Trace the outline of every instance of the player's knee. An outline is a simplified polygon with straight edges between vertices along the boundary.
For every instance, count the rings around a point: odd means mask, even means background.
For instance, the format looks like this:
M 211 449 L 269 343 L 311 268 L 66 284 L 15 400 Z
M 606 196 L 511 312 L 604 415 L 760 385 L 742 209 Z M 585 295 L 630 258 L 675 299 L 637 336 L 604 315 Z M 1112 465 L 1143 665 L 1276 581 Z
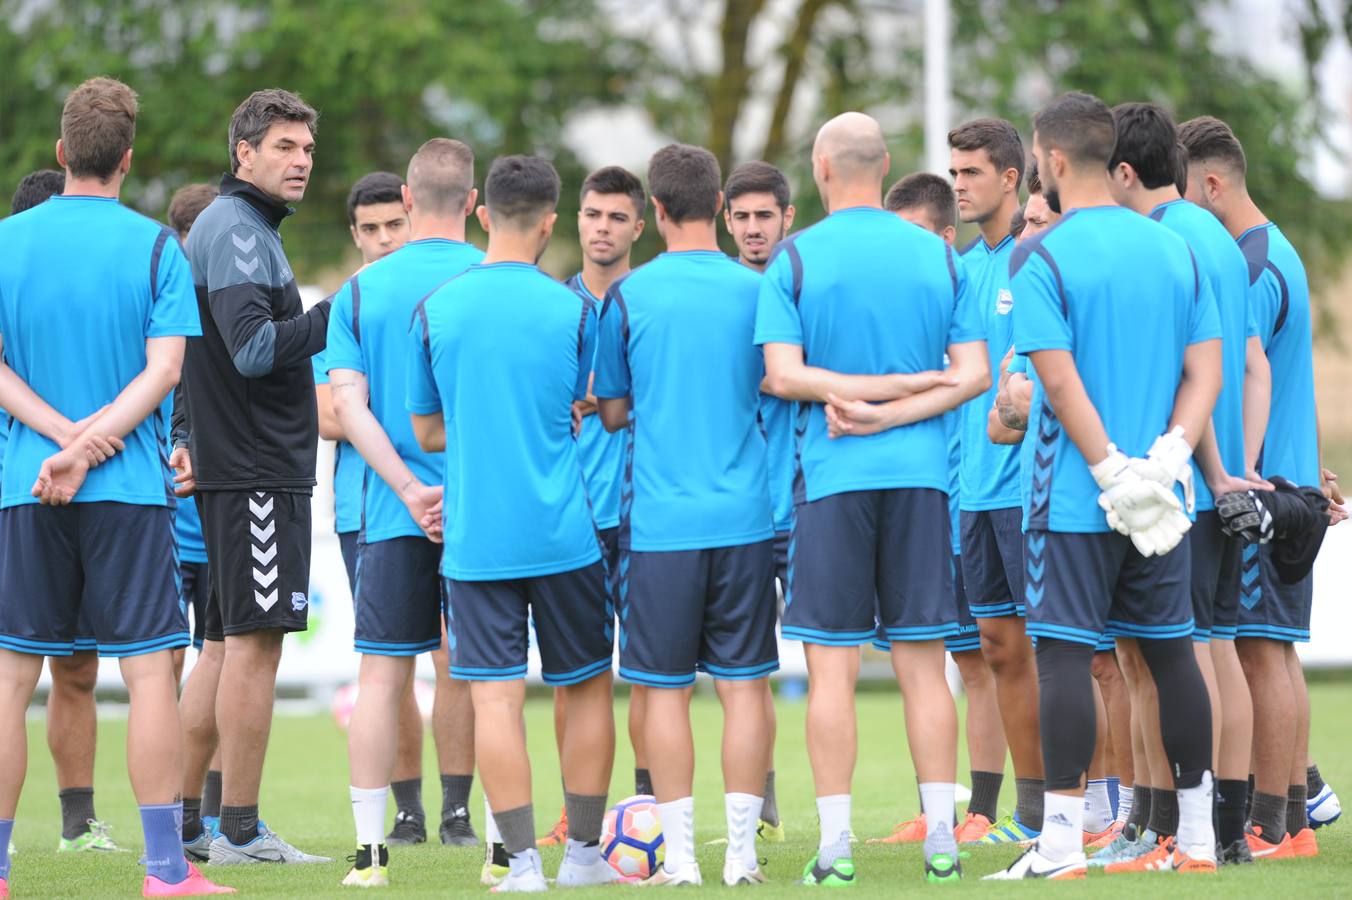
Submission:
M 1108 652 L 1096 652 L 1091 663 L 1091 672 L 1093 676 L 1099 683 L 1101 687 L 1107 688 L 1123 685 L 1123 677 L 1113 652 Z
M 979 691 L 987 687 L 993 687 L 994 675 L 982 652 L 978 650 L 970 650 L 952 654 L 954 660 L 958 667 L 965 688 L 969 694 Z
M 1162 680 L 1169 684 L 1179 676 L 1194 672 L 1200 679 L 1200 675 L 1192 640 L 1186 637 L 1159 640 L 1142 638 L 1138 642 L 1141 654 L 1147 668 L 1157 682 Z
M 93 693 L 97 684 L 98 666 L 98 655 L 93 652 L 79 652 L 67 657 L 53 657 L 50 662 L 50 668 L 54 690 L 69 695 L 85 695 Z

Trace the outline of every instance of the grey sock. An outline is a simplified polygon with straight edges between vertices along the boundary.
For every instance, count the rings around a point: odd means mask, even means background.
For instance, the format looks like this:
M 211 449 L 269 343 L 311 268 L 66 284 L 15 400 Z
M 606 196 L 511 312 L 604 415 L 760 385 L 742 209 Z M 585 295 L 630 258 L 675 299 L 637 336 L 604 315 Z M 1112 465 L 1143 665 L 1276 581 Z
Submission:
M 508 810 L 492 812 L 502 838 L 502 842 L 507 853 L 512 856 L 535 847 L 535 830 L 533 804 L 528 804 Z
M 998 800 L 1003 781 L 1003 773 L 972 770 L 970 774 L 972 783 L 972 795 L 967 809 L 968 813 L 983 815 L 993 823 L 996 819 Z
M 206 776 L 201 797 L 202 801 L 201 815 L 209 817 L 220 817 L 222 786 L 222 773 L 218 770 L 209 770 Z
M 1032 779 L 1016 778 L 1016 817 L 1021 824 L 1034 831 L 1041 832 L 1043 825 L 1044 797 L 1045 785 L 1043 779 Z
M 763 797 L 763 805 L 760 818 L 771 826 L 778 826 L 780 822 L 775 793 L 775 771 L 771 768 L 767 773 Z
M 196 839 L 202 832 L 203 828 L 201 817 L 201 798 L 189 798 L 185 797 L 182 801 L 183 812 L 182 837 L 185 842 Z
M 96 818 L 93 799 L 94 791 L 92 787 L 79 787 L 60 790 L 59 797 L 63 823 L 62 830 L 62 837 L 69 840 L 77 838 L 89 831 L 88 822 Z
M 1249 820 L 1259 831 L 1260 837 L 1272 844 L 1280 843 L 1286 833 L 1286 820 L 1287 798 L 1255 791 L 1252 798 Z
M 940 853 L 953 855 L 956 863 L 957 844 L 952 830 L 947 828 L 932 828 L 927 830 L 923 846 L 924 856 L 928 859 Z
M 601 836 L 603 821 L 607 808 L 607 798 L 606 794 L 596 795 L 580 795 L 565 791 L 565 805 L 568 821 L 568 837 L 582 844 L 587 844 L 599 841 Z
M 1178 817 L 1177 793 L 1172 789 L 1151 788 L 1151 809 L 1148 827 L 1159 836 L 1173 836 L 1177 833 Z
M 258 833 L 258 804 L 243 806 L 222 806 L 221 813 L 220 831 L 229 841 L 237 846 L 242 846 L 255 838 Z
M 405 780 L 392 782 L 390 786 L 395 800 L 397 810 L 420 822 L 426 821 L 422 800 L 422 778 L 414 778 Z
M 635 793 L 639 795 L 652 795 L 654 792 L 650 773 L 647 768 L 635 768 Z
M 470 793 L 473 781 L 473 775 L 455 775 L 441 774 L 441 781 L 443 798 L 442 805 L 442 820 L 463 814 L 467 814 Z
M 824 847 L 819 848 L 818 855 L 818 864 L 824 868 L 830 868 L 838 858 L 850 858 L 851 852 L 848 832 L 842 832 L 834 842 Z
M 1294 836 L 1308 825 L 1308 815 L 1306 810 L 1307 790 L 1306 784 L 1289 784 L 1286 809 L 1286 829 L 1288 834 Z
M 1316 797 L 1323 789 L 1325 784 L 1323 779 L 1316 764 L 1311 764 L 1307 769 L 1307 793 L 1308 797 Z

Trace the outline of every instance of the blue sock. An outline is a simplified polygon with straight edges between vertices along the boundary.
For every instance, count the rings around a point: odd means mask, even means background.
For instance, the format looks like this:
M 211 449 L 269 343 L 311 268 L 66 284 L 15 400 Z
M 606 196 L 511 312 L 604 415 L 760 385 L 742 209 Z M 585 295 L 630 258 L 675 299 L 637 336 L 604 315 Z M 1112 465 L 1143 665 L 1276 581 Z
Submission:
M 14 819 L 0 819 L 0 879 L 8 879 L 10 871 L 9 847 L 14 825 Z
M 165 883 L 176 884 L 183 881 L 189 875 L 182 845 L 182 803 L 171 804 L 140 806 L 146 849 L 147 874 L 155 876 Z
M 1116 776 L 1108 776 L 1108 790 L 1112 815 L 1116 818 L 1118 814 L 1118 810 L 1120 801 L 1119 789 L 1120 785 L 1120 778 Z

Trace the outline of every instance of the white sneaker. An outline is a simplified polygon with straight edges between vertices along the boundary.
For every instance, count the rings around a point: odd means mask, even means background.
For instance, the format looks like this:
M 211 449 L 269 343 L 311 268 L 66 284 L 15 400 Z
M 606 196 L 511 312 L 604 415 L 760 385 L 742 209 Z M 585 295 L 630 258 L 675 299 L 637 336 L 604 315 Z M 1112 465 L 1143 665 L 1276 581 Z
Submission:
M 768 880 L 759 866 L 752 868 L 748 868 L 740 857 L 726 857 L 723 873 L 723 885 L 732 887 L 767 883 Z
M 491 893 L 527 892 L 529 893 L 546 891 L 548 887 L 547 882 L 543 874 L 541 861 L 538 851 L 532 848 L 524 851 L 532 865 L 530 869 L 517 873 L 510 872 L 495 886 L 491 889 Z
M 287 842 L 260 822 L 258 836 L 244 845 L 235 845 L 223 834 L 217 834 L 211 842 L 209 850 L 209 863 L 213 865 L 227 865 L 277 862 L 293 864 L 331 863 L 332 858 L 304 853 Z
M 639 883 L 642 887 L 702 885 L 702 876 L 697 863 L 692 861 L 673 873 L 667 870 L 665 864 L 659 865 L 656 871 L 647 879 Z
M 1317 829 L 1325 825 L 1331 824 L 1339 818 L 1342 812 L 1339 799 L 1330 786 L 1326 783 L 1320 792 L 1314 797 L 1307 799 L 1306 808 L 1309 827 Z
M 589 864 L 581 864 L 566 858 L 562 862 L 557 874 L 556 883 L 558 887 L 581 887 L 615 883 L 634 883 L 636 878 L 625 876 L 618 872 L 603 859 L 598 858 Z
M 1059 861 L 1050 860 L 1042 855 L 1036 844 L 1029 848 L 1006 869 L 986 876 L 982 880 L 1017 880 L 1033 878 L 1042 878 L 1059 880 L 1082 879 L 1087 875 L 1087 861 L 1083 852 L 1076 852 Z

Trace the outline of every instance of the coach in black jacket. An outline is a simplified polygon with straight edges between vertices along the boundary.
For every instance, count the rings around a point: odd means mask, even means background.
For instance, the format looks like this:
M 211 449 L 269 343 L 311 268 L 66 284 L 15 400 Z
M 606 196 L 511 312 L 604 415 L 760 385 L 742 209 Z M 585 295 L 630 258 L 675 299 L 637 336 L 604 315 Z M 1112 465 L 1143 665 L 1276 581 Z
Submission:
M 321 861 L 304 855 L 259 824 L 259 785 L 270 726 L 275 680 L 284 633 L 306 629 L 311 535 L 310 498 L 314 484 L 318 427 L 310 356 L 325 347 L 329 300 L 305 312 L 277 229 L 291 210 L 285 203 L 302 199 L 312 165 L 316 113 L 295 94 L 275 89 L 255 92 L 235 110 L 230 127 L 232 175 L 223 176 L 218 197 L 198 216 L 187 242 L 204 335 L 188 344 L 182 377 L 184 408 L 174 460 L 181 491 L 196 489 L 209 561 L 211 588 L 206 612 L 205 647 L 181 698 L 186 743 L 184 839 L 188 853 L 216 864 Z M 222 778 L 220 836 L 202 829 L 199 797 L 219 726 Z

